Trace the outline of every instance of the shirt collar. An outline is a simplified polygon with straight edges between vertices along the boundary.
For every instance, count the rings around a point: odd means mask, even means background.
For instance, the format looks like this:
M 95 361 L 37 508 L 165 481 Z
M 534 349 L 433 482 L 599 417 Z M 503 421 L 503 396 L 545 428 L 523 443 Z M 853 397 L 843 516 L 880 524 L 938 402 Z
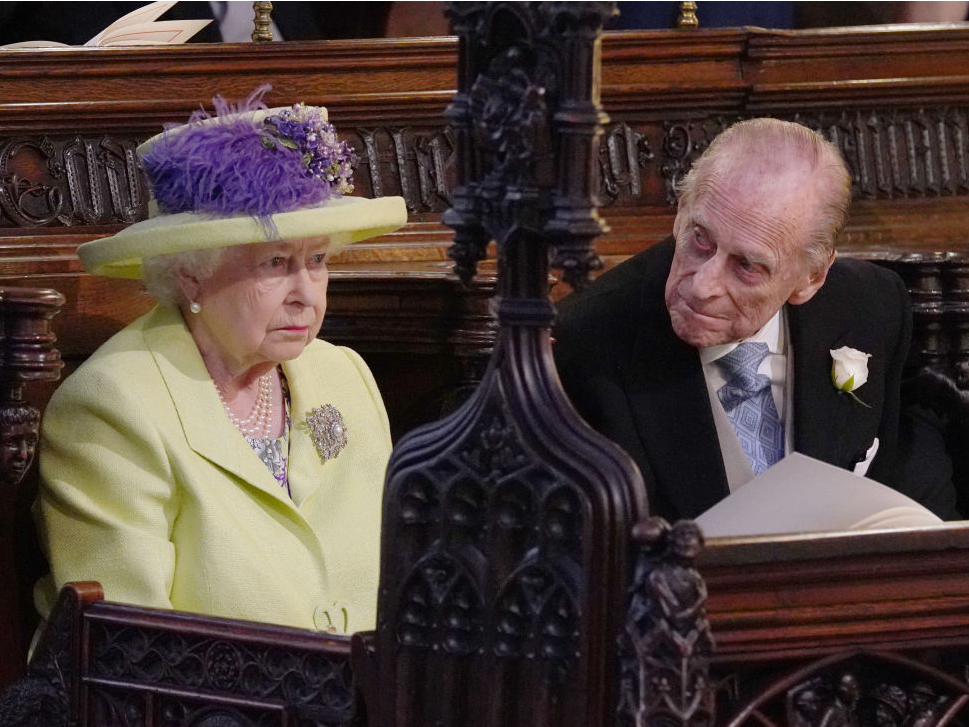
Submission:
M 756 333 L 739 341 L 707 347 L 699 349 L 700 360 L 702 365 L 706 365 L 726 355 L 742 342 L 762 342 L 767 344 L 771 354 L 783 354 L 783 340 L 781 326 L 781 318 L 782 308 L 776 312 L 766 324 Z

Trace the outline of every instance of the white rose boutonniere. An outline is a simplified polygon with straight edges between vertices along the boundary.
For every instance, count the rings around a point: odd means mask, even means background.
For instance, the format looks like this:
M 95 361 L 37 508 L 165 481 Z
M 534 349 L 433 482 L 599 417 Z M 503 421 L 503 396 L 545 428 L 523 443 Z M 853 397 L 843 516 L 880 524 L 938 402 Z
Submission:
M 859 403 L 870 408 L 868 404 L 860 400 L 854 392 L 868 381 L 868 369 L 867 360 L 872 355 L 850 347 L 844 346 L 835 350 L 830 350 L 830 354 L 833 360 L 831 376 L 835 388 L 849 395 Z

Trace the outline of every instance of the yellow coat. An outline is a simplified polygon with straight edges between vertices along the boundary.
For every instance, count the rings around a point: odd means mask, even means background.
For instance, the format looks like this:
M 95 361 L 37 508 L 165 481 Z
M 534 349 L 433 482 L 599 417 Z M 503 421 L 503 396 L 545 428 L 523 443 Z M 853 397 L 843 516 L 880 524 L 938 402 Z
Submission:
M 58 388 L 44 415 L 40 453 L 41 485 L 35 513 L 53 571 L 34 590 L 38 608 L 46 618 L 60 586 L 67 581 L 99 580 L 109 600 L 310 628 L 355 632 L 375 627 L 382 486 L 391 443 L 386 412 L 371 373 L 355 352 L 316 340 L 295 360 L 281 364 L 291 391 L 290 498 L 228 419 L 197 349 L 179 313 L 161 305 L 116 334 Z M 348 446 L 334 459 L 322 463 L 304 421 L 308 410 L 329 403 L 341 411 L 348 429 Z

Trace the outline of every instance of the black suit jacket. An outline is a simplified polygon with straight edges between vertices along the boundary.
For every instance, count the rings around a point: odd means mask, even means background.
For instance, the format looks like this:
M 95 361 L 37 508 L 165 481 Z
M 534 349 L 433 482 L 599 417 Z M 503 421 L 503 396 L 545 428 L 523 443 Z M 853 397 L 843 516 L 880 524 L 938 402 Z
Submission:
M 695 517 L 729 494 L 726 476 L 698 351 L 675 336 L 663 296 L 674 251 L 671 237 L 603 275 L 583 292 L 569 297 L 560 305 L 554 350 L 560 377 L 576 408 L 592 426 L 621 445 L 637 463 L 646 484 L 651 512 L 670 518 Z M 899 427 L 901 376 L 911 337 L 911 310 L 905 286 L 896 274 L 867 262 L 839 258 L 832 267 L 824 285 L 811 300 L 800 306 L 788 306 L 789 336 L 793 354 L 793 449 L 845 469 L 852 469 L 878 436 L 881 445 L 867 475 L 894 486 Z M 868 408 L 835 389 L 831 379 L 831 350 L 846 345 L 870 354 L 868 382 L 855 392 Z

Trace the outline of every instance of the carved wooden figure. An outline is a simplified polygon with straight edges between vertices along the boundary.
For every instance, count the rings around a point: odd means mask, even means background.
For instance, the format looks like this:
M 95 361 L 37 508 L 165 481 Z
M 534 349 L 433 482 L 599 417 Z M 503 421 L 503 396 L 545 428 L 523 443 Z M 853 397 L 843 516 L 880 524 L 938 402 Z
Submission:
M 447 113 L 457 138 L 457 185 L 444 220 L 456 230 L 452 252 L 458 274 L 470 280 L 491 239 L 498 248 L 498 290 L 493 304 L 499 327 L 494 353 L 480 387 L 457 412 L 404 438 L 395 449 L 387 474 L 377 635 L 373 645 L 357 655 L 357 674 L 371 669 L 374 691 L 366 695 L 371 723 L 383 726 L 449 725 L 597 727 L 614 722 L 615 643 L 622 629 L 626 585 L 632 570 L 630 530 L 646 513 L 645 490 L 627 455 L 583 424 L 562 392 L 552 363 L 549 336 L 554 309 L 548 298 L 549 257 L 573 286 L 581 285 L 597 262 L 591 241 L 605 229 L 596 212 L 599 138 L 606 118 L 598 103 L 599 30 L 613 9 L 609 3 L 498 3 L 456 3 L 449 9 L 459 38 L 459 90 Z
M 693 521 L 679 521 L 671 527 L 660 518 L 650 518 L 634 527 L 633 538 L 639 547 L 625 629 L 619 640 L 620 669 L 619 724 L 623 727 L 646 727 L 656 724 L 698 727 L 714 724 L 713 686 L 708 675 L 708 661 L 713 649 L 713 639 L 706 615 L 706 585 L 693 563 L 703 546 L 703 535 Z

